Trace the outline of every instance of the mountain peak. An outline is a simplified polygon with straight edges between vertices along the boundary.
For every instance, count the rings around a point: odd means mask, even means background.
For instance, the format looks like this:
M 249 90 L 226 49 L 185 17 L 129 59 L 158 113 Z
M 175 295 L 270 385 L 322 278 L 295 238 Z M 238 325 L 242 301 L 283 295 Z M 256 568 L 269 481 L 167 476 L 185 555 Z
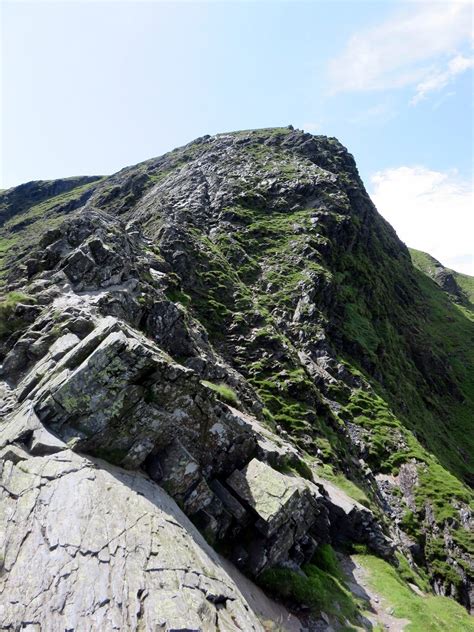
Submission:
M 318 625 L 370 625 L 348 589 L 336 589 L 333 579 L 349 587 L 348 567 L 359 559 L 424 590 L 454 597 L 468 609 L 472 607 L 472 549 L 469 538 L 473 448 L 469 417 L 474 408 L 472 360 L 464 344 L 472 338 L 472 312 L 466 302 L 454 301 L 435 281 L 414 266 L 408 250 L 371 202 L 350 153 L 335 139 L 287 127 L 206 135 L 182 147 L 109 176 L 31 183 L 0 193 L 2 301 L 0 305 L 1 390 L 4 398 L 0 443 L 8 511 L 28 518 L 8 522 L 4 619 L 13 627 L 28 619 L 52 630 L 89 622 L 93 604 L 98 629 L 131 628 L 262 630 L 262 609 L 267 612 L 269 595 L 279 600 L 289 621 L 309 629 Z M 46 606 L 61 598 L 56 579 L 65 567 L 74 569 L 61 580 L 68 597 L 60 609 Z M 243 587 L 255 581 L 267 592 L 256 605 Z M 26 572 L 37 554 L 46 560 L 41 578 Z M 96 578 L 97 595 L 89 594 L 90 577 Z M 317 586 L 325 586 L 326 602 L 319 601 Z M 467 618 L 460 606 L 455 619 L 463 625 Z M 22 577 L 22 600 L 18 598 L 18 577 Z M 368 555 L 349 558 L 361 549 Z

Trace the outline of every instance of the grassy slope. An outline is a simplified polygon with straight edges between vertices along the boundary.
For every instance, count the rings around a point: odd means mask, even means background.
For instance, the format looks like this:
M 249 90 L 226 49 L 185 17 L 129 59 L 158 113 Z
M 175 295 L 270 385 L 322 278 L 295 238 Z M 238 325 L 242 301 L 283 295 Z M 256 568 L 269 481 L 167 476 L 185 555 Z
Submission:
M 467 614 L 463 607 L 447 597 L 428 595 L 422 597 L 412 591 L 401 578 L 394 568 L 384 561 L 373 556 L 365 555 L 357 555 L 356 560 L 369 572 L 369 582 L 373 589 L 385 599 L 388 605 L 393 607 L 393 615 L 398 618 L 405 618 L 410 620 L 410 624 L 405 628 L 406 632 L 465 632 L 474 631 L 474 619 Z
M 311 563 L 303 567 L 303 573 L 298 573 L 292 570 L 284 568 L 278 568 L 264 571 L 259 578 L 259 583 L 271 594 L 294 607 L 295 605 L 307 608 L 313 615 L 318 615 L 322 612 L 333 617 L 347 630 L 353 630 L 355 626 L 360 625 L 360 617 L 362 610 L 362 602 L 356 598 L 347 587 L 345 578 L 341 570 L 333 550 L 329 545 L 324 545 L 318 551 Z
M 452 301 L 448 295 L 440 289 L 432 279 L 433 269 L 432 257 L 419 251 L 410 250 L 415 267 L 423 273 L 418 275 L 419 284 L 422 291 L 426 315 L 424 321 L 425 330 L 432 342 L 433 347 L 440 348 L 449 358 L 454 380 L 459 386 L 463 398 L 448 410 L 448 421 L 439 436 L 439 441 L 442 446 L 453 437 L 458 454 L 447 454 L 452 460 L 450 464 L 455 473 L 472 473 L 474 469 L 474 437 L 472 431 L 472 422 L 474 415 L 474 305 L 460 305 Z M 465 293 L 469 301 L 474 301 L 474 278 L 451 270 L 458 284 Z
M 427 253 L 410 248 L 410 253 L 414 266 L 430 278 L 432 278 L 435 272 L 436 267 L 439 267 L 439 263 L 432 256 Z M 451 273 L 454 277 L 459 286 L 464 293 L 474 309 L 474 277 L 448 268 L 446 268 L 447 272 Z
M 299 573 L 283 568 L 266 571 L 260 576 L 259 581 L 264 588 L 279 599 L 287 602 L 291 605 L 307 608 L 311 613 L 318 615 L 323 612 L 335 618 L 345 630 L 360 629 L 362 616 L 367 602 L 356 597 L 347 587 L 347 580 L 330 545 L 323 545 L 317 552 L 311 563 L 303 568 L 304 573 Z M 407 632 L 468 632 L 474 629 L 474 620 L 466 612 L 464 608 L 449 598 L 427 594 L 419 596 L 405 582 L 420 583 L 419 578 L 402 566 L 398 569 L 372 555 L 360 554 L 355 556 L 355 560 L 367 571 L 369 584 L 385 601 L 387 609 L 392 608 L 394 617 L 411 621 L 405 628 Z

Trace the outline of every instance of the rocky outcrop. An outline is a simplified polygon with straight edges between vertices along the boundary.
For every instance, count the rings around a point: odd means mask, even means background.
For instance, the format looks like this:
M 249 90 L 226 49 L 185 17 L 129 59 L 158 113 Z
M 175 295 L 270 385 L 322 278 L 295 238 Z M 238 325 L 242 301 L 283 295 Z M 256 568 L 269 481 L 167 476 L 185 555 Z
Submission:
M 320 478 L 316 474 L 315 479 L 323 488 L 327 498 L 326 502 L 333 543 L 337 545 L 347 546 L 348 542 L 365 545 L 377 555 L 388 560 L 392 559 L 395 551 L 395 542 L 385 533 L 379 520 L 372 511 L 353 499 L 346 493 L 330 482 Z
M 33 409 L 43 423 L 78 450 L 106 456 L 112 461 L 130 468 L 141 466 L 150 454 L 162 450 L 176 438 L 198 457 L 201 466 L 210 472 L 217 468 L 232 468 L 233 462 L 242 462 L 252 451 L 254 443 L 246 428 L 217 402 L 201 383 L 195 372 L 178 365 L 151 343 L 114 318 L 107 317 L 94 330 L 66 354 L 32 391 L 28 390 L 37 378 L 37 373 L 33 367 L 29 383 L 21 382 L 20 402 L 27 398 L 33 402 Z M 222 462 L 222 450 L 227 454 Z
M 265 568 L 274 566 L 283 562 L 301 563 L 310 559 L 317 546 L 317 541 L 312 537 L 318 517 L 322 514 L 321 519 L 323 527 L 327 527 L 327 518 L 318 489 L 303 479 L 282 474 L 256 459 L 252 459 L 242 470 L 236 470 L 226 479 L 226 484 L 254 519 L 253 541 L 247 546 L 241 544 L 237 545 L 234 555 L 238 555 L 240 563 L 245 565 L 251 574 L 257 574 Z M 326 539 L 319 534 L 320 543 Z
M 2 472 L 4 579 L 1 590 L 4 601 L 3 622 L 14 629 L 24 624 L 43 629 L 182 629 L 259 629 L 259 623 L 230 579 L 214 568 L 217 563 L 214 553 L 197 533 L 195 524 L 210 542 L 223 542 L 231 559 L 252 577 L 278 564 L 299 565 L 310 559 L 318 545 L 336 538 L 354 520 L 344 521 L 322 487 L 297 475 L 281 473 L 271 467 L 302 466 L 301 454 L 288 442 L 276 436 L 253 417 L 217 401 L 212 390 L 203 385 L 195 372 L 174 362 L 168 355 L 125 323 L 112 317 L 98 318 L 92 318 L 81 339 L 71 332 L 60 336 L 23 378 L 16 382 L 17 407 L 5 418 L 0 434 Z M 44 566 L 46 572 L 23 579 L 28 564 Z
M 2 578 L 8 625 L 64 626 L 79 629 L 90 621 L 101 629 L 182 629 L 184 608 L 189 615 L 189 629 L 259 629 L 234 586 L 211 565 L 218 564 L 208 544 L 223 552 L 253 579 L 276 565 L 297 570 L 323 542 L 345 547 L 357 542 L 393 562 L 395 549 L 429 570 L 435 588 L 470 604 L 471 582 L 465 532 L 469 526 L 468 494 L 457 479 L 441 490 L 446 466 L 467 470 L 469 436 L 444 418 L 450 406 L 468 406 L 458 382 L 463 362 L 453 371 L 440 339 L 430 345 L 431 297 L 425 301 L 405 247 L 375 210 L 360 181 L 352 156 L 335 140 L 284 128 L 204 137 L 180 149 L 105 178 L 32 185 L 0 195 L 7 256 L 0 260 L 0 278 L 5 280 L 5 299 L 0 301 L 0 444 L 5 480 L 20 488 L 7 493 L 6 544 L 10 557 Z M 18 578 L 25 571 L 30 542 L 29 521 L 45 541 L 30 540 L 51 567 L 43 578 L 28 577 L 24 599 L 18 600 Z M 335 491 L 321 472 L 365 494 L 367 507 Z M 163 557 L 147 575 L 149 560 L 174 548 L 186 558 L 175 568 Z M 14 516 L 13 503 L 31 495 L 40 499 L 27 510 L 21 527 Z M 104 596 L 128 575 L 137 579 L 130 593 Z M 67 508 L 77 499 L 58 536 L 56 498 Z M 120 541 L 119 559 L 101 560 L 105 543 Z M 100 498 L 111 524 L 95 528 Z M 87 563 L 97 581 L 97 593 L 84 583 Z M 129 525 L 141 512 L 149 517 L 120 533 L 114 525 Z M 443 433 L 443 452 L 431 434 L 433 426 Z M 181 586 L 187 591 L 182 603 L 171 597 Z M 55 605 L 51 615 L 43 612 L 49 594 Z M 160 513 L 163 506 L 174 507 L 170 521 Z M 452 449 L 461 434 L 467 448 Z M 427 482 L 428 472 L 437 474 L 437 485 Z M 456 573 L 439 563 L 449 559 Z

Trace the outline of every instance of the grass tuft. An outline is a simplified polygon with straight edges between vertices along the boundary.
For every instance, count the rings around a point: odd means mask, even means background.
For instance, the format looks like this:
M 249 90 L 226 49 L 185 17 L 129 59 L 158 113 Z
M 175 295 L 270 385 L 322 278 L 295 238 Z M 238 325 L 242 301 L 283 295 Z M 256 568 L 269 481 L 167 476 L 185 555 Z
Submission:
M 216 393 L 217 397 L 222 401 L 235 407 L 238 407 L 240 403 L 237 395 L 233 389 L 227 385 L 223 383 L 217 384 L 203 379 L 202 384 L 209 388 Z

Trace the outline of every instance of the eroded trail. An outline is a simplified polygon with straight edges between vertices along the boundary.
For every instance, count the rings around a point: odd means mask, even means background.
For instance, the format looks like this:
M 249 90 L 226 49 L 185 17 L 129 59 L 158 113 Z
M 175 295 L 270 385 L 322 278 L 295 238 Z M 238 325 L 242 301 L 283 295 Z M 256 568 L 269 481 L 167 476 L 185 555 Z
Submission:
M 390 632 L 404 632 L 407 625 L 411 622 L 407 619 L 400 619 L 395 617 L 391 614 L 392 608 L 381 595 L 380 595 L 370 586 L 369 573 L 365 568 L 358 563 L 354 557 L 344 557 L 340 560 L 342 568 L 347 576 L 347 585 L 354 595 L 367 601 L 367 605 L 365 615 L 375 629 L 378 626 Z

